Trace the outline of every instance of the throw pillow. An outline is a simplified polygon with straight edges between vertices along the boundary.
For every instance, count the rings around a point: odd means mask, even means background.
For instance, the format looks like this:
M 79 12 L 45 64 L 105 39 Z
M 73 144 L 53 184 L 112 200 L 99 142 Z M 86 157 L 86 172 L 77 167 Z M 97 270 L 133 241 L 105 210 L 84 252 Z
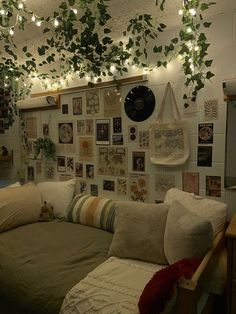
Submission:
M 4 188 L 0 189 L 0 232 L 2 232 L 24 224 L 31 223 L 38 221 L 42 204 L 40 194 L 37 188 L 34 184 L 28 184 L 18 187 Z
M 59 181 L 41 182 L 37 184 L 37 186 L 41 194 L 42 202 L 42 203 L 46 202 L 51 204 L 53 206 L 54 212 L 55 217 L 60 218 L 65 218 L 67 208 L 71 202 L 72 201 L 75 187 L 75 183 L 76 181 L 77 180 L 73 179 L 72 180 L 64 181 Z
M 181 277 L 185 277 L 186 279 L 190 279 L 200 264 L 201 260 L 196 258 L 189 259 L 184 259 L 177 262 L 167 267 L 162 269 L 155 274 L 145 287 L 140 297 L 138 305 L 140 314 L 152 314 L 163 313 L 174 295 L 175 288 L 178 282 Z
M 212 226 L 210 222 L 204 218 L 198 216 L 193 213 L 185 208 L 180 202 L 174 201 L 170 207 L 168 212 L 165 232 L 164 239 L 164 247 L 165 255 L 170 265 L 175 262 L 184 258 L 188 258 L 195 257 L 202 258 L 208 250 L 212 245 L 213 241 L 213 231 Z
M 114 232 L 114 228 L 115 210 L 116 208 L 114 200 L 102 197 L 98 197 L 80 194 L 75 196 L 67 211 L 66 220 L 72 222 L 78 223 L 103 229 L 110 232 Z
M 164 252 L 164 233 L 168 209 L 168 206 L 162 204 L 156 205 L 151 205 L 143 203 L 141 208 L 136 208 L 137 202 L 129 202 L 132 209 L 123 210 L 117 214 L 115 231 L 109 251 L 108 256 L 115 256 L 121 258 L 137 259 L 160 264 L 167 264 Z
M 171 188 L 173 189 L 168 190 L 165 197 L 164 202 L 170 205 L 176 200 L 183 204 L 188 210 L 192 212 L 201 217 L 205 218 L 211 222 L 215 236 L 221 231 L 222 231 L 225 225 L 227 217 L 227 205 L 224 203 L 212 199 L 204 198 L 175 188 Z

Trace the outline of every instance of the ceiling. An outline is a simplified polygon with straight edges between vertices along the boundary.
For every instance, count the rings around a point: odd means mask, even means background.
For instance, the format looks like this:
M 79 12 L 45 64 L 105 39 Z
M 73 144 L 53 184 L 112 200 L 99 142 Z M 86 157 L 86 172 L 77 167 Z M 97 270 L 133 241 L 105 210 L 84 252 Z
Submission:
M 165 9 L 164 11 L 160 11 L 159 7 L 155 5 L 156 0 L 111 0 L 107 2 L 109 6 L 108 10 L 112 18 L 109 22 L 109 27 L 113 29 L 113 34 L 119 33 L 125 29 L 130 18 L 134 17 L 136 13 L 147 13 L 152 14 L 156 21 L 164 23 L 170 27 L 172 27 L 180 24 L 181 20 L 178 11 L 182 5 L 182 0 L 166 0 Z M 44 16 L 53 15 L 53 12 L 58 10 L 58 7 L 62 0 L 42 0 L 38 1 L 32 0 L 26 0 L 27 7 L 37 14 L 39 16 Z M 208 17 L 212 15 L 220 14 L 229 11 L 236 10 L 236 0 L 215 0 L 216 4 L 209 9 L 206 13 Z M 35 34 L 38 34 L 38 28 L 31 24 L 24 32 L 17 32 L 17 42 L 28 40 L 35 40 Z

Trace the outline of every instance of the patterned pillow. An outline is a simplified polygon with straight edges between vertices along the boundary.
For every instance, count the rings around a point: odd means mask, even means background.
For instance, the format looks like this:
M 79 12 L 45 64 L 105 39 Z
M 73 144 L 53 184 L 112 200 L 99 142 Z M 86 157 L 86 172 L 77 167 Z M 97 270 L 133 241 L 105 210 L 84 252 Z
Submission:
M 66 220 L 70 222 L 78 223 L 102 229 L 110 232 L 114 232 L 115 208 L 116 210 L 115 202 L 114 200 L 106 198 L 79 194 L 75 196 L 72 202 L 69 206 L 67 212 Z

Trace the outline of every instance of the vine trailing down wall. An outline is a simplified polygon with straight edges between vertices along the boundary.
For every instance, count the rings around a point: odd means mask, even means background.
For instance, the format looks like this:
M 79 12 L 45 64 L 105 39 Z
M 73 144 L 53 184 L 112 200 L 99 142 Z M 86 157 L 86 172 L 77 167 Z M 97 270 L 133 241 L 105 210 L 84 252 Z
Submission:
M 203 30 L 212 24 L 204 20 L 203 13 L 216 3 L 206 0 L 184 0 L 179 12 L 182 22 L 178 36 L 163 45 L 158 44 L 167 25 L 161 22 L 155 23 L 152 14 L 136 14 L 129 22 L 126 28 L 120 33 L 120 42 L 115 42 L 112 36 L 112 28 L 107 25 L 113 17 L 108 14 L 111 0 L 63 0 L 50 17 L 46 17 L 37 15 L 27 7 L 27 2 L 19 0 L 2 0 L 0 6 L 0 36 L 3 52 L 0 63 L 0 90 L 11 90 L 11 97 L 8 103 L 8 116 L 4 116 L 6 126 L 13 123 L 16 112 L 15 105 L 17 99 L 22 98 L 29 93 L 32 86 L 32 78 L 38 78 L 46 89 L 56 88 L 60 89 L 63 82 L 67 81 L 68 74 L 82 78 L 86 77 L 91 83 L 99 82 L 106 77 L 122 76 L 128 72 L 131 67 L 136 66 L 151 72 L 160 67 L 167 67 L 169 61 L 180 55 L 183 62 L 183 70 L 186 77 L 185 84 L 189 91 L 182 97 L 186 98 L 190 96 L 195 102 L 197 94 L 205 85 L 205 81 L 210 79 L 215 75 L 209 70 L 213 61 L 208 59 L 208 49 L 210 45 Z M 28 23 L 35 23 L 42 33 L 48 35 L 46 39 L 37 46 L 37 56 L 27 47 L 16 43 L 15 36 L 15 31 L 24 32 L 25 28 Z M 165 3 L 169 0 L 154 0 L 157 10 L 165 10 Z M 150 61 L 154 54 L 157 61 L 154 65 Z M 1 102 L 0 104 L 0 119 L 1 117 Z

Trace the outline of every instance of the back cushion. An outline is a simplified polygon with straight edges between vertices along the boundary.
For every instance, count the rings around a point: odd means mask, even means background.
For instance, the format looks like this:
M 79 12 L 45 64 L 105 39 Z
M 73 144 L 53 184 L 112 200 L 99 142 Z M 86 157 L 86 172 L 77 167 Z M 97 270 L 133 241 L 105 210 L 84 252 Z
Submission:
M 111 256 L 115 256 L 121 258 L 126 258 L 137 259 L 160 264 L 168 264 L 164 252 L 164 234 L 168 210 L 168 206 L 164 204 L 152 204 L 129 201 L 117 201 L 117 211 L 115 231 L 112 243 L 110 247 L 108 255 Z
M 173 189 L 168 190 L 165 197 L 164 202 L 169 205 L 170 205 L 176 200 L 182 204 L 190 211 L 203 218 L 205 218 L 211 222 L 213 228 L 214 236 L 215 236 L 221 231 L 222 231 L 225 225 L 227 216 L 227 204 L 214 200 L 206 198 L 202 198 L 193 194 L 179 190 L 175 188 L 171 188 Z
M 170 265 L 175 262 L 184 258 L 191 258 L 193 257 L 202 258 L 210 247 L 212 246 L 213 240 L 213 231 L 212 226 L 210 222 L 204 218 L 200 217 L 188 210 L 178 201 L 174 201 L 170 207 L 168 213 L 166 226 L 164 240 L 164 247 L 165 255 Z
M 96 197 L 87 195 L 79 194 L 74 197 L 73 201 L 68 208 L 66 217 L 66 221 L 78 223 L 103 229 L 110 232 L 114 231 L 115 208 L 116 208 L 114 200 L 102 197 Z

